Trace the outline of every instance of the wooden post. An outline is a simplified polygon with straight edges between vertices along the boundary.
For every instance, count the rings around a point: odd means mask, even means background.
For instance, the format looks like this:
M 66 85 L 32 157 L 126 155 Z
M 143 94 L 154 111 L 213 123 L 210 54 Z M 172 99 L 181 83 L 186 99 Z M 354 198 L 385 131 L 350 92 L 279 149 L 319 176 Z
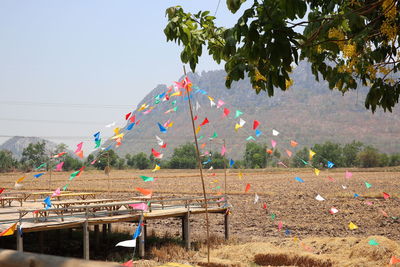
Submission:
M 89 236 L 88 221 L 85 221 L 83 224 L 83 257 L 85 260 L 89 260 Z
M 190 229 L 189 212 L 187 212 L 187 213 L 183 218 L 183 234 L 185 246 L 186 250 L 190 250 L 191 246 L 190 233 Z
M 99 235 L 99 225 L 94 225 L 94 232 L 95 248 L 96 253 L 99 249 L 100 240 Z
M 56 232 L 57 239 L 56 244 L 56 249 L 58 253 L 60 252 L 61 248 L 61 241 L 63 237 L 62 238 L 62 233 L 61 229 L 57 229 Z
M 229 226 L 229 211 L 228 209 L 224 216 L 224 220 L 225 236 L 225 240 L 229 240 L 230 235 Z
M 142 232 L 139 236 L 139 256 L 140 258 L 144 258 L 145 254 L 145 240 L 144 231 L 143 231 L 144 229 L 142 228 Z M 144 222 L 143 219 L 143 215 L 141 215 L 139 222 L 139 224 Z
M 17 250 L 19 252 L 23 252 L 23 239 L 22 235 L 21 235 L 19 230 L 17 231 L 15 231 L 16 236 Z M 21 226 L 16 226 L 19 227 Z
M 227 192 L 227 174 L 226 163 L 225 159 L 223 159 L 224 167 L 224 182 L 225 196 L 226 198 Z M 225 140 L 226 139 L 223 139 L 223 143 L 224 147 L 226 147 Z
M 102 237 L 104 243 L 107 237 L 107 224 L 103 224 L 102 227 Z
M 186 89 L 188 100 L 190 114 L 191 118 L 193 134 L 195 143 L 196 153 L 199 170 L 201 179 L 203 195 L 204 199 L 204 203 L 206 222 L 206 228 L 207 250 L 207 262 L 210 263 L 210 242 L 209 225 L 208 208 L 206 192 L 205 185 L 202 168 L 202 162 L 201 162 L 199 149 L 195 126 L 193 113 L 192 108 L 190 92 L 189 88 L 186 84 Z M 185 75 L 185 80 L 187 76 L 185 66 L 183 66 L 184 73 Z
M 110 222 L 107 227 L 108 231 L 108 233 L 111 233 L 112 229 L 112 226 Z

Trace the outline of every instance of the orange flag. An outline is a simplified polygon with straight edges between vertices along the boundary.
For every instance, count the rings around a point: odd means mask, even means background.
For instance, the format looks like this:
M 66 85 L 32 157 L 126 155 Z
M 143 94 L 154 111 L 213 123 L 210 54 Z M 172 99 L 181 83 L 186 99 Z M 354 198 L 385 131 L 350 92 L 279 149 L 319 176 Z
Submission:
M 292 156 L 292 152 L 290 150 L 286 150 L 287 155 L 290 157 Z
M 395 263 L 400 263 L 400 258 L 396 258 L 395 256 L 392 256 L 390 261 L 389 264 L 392 265 L 397 264 Z
M 142 188 L 134 188 L 141 193 L 146 196 L 151 195 L 152 195 L 152 190 L 150 190 Z
M 76 153 L 75 154 L 82 159 L 83 157 L 83 151 L 81 151 L 83 150 L 79 151 Z
M 271 155 L 273 154 L 273 151 L 271 149 L 267 149 L 267 151 L 266 152 Z
M 206 143 L 203 143 L 201 146 L 202 150 L 206 145 Z
M 250 189 L 251 185 L 250 187 L 250 184 L 247 184 L 245 189 L 245 193 L 247 193 Z
M 299 144 L 295 141 L 291 140 L 290 145 L 293 147 L 295 147 Z
M 1 231 L 0 236 L 8 236 L 13 235 L 16 229 L 17 223 L 14 223 L 13 225 L 2 232 Z
M 390 197 L 391 196 L 387 193 L 383 192 L 383 196 L 385 200 L 389 199 Z

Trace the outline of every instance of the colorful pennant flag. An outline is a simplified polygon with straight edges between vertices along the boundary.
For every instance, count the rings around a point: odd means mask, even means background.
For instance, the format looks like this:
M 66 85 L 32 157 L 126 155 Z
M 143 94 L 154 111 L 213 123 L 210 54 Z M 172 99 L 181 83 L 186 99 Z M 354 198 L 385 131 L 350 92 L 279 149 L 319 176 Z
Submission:
M 158 152 L 152 148 L 151 153 L 152 151 L 153 156 L 158 159 L 162 159 L 163 156 L 164 155 Z
M 13 235 L 16 229 L 17 225 L 17 223 L 14 223 L 14 224 L 2 232 L 0 233 L 0 237 L 3 236 L 9 236 Z
M 146 196 L 151 195 L 152 195 L 152 190 L 150 190 L 142 188 L 136 187 L 138 188 L 134 188 L 141 193 Z
M 45 174 L 46 173 L 41 173 L 33 175 L 35 178 L 38 178 Z
M 60 162 L 60 163 L 56 165 L 56 167 L 55 171 L 62 171 L 62 168 L 64 164 L 64 162 Z
M 239 110 L 236 110 L 235 117 L 234 116 L 235 119 L 239 117 L 244 113 Z
M 251 185 L 248 183 L 247 185 L 246 183 L 245 193 L 247 193 L 250 189 Z
M 159 165 L 156 164 L 153 170 L 151 171 L 154 172 L 155 172 L 161 169 Z
M 230 111 L 229 109 L 225 108 L 224 107 L 223 113 L 223 117 L 227 117 L 229 115 Z
M 299 177 L 295 177 L 295 180 L 299 182 L 304 183 L 304 180 Z
M 159 123 L 158 124 L 160 132 L 165 133 L 167 132 L 167 130 L 164 126 Z
M 273 136 L 278 136 L 279 134 L 279 132 L 277 130 L 273 129 L 272 132 Z
M 226 103 L 223 102 L 225 101 L 219 100 L 218 100 L 217 104 L 217 108 L 219 108 Z
M 348 226 L 350 230 L 353 230 L 358 229 L 358 226 L 355 224 L 351 222 L 350 222 Z
M 253 130 L 256 130 L 259 125 L 260 125 L 259 121 L 255 120 L 254 119 L 253 126 Z
M 149 182 L 154 181 L 154 178 L 152 177 L 144 176 L 142 175 L 138 177 L 142 178 L 144 182 Z
M 309 152 L 309 160 L 312 160 L 313 156 L 317 153 L 315 152 L 314 151 L 310 149 Z
M 291 140 L 290 143 L 290 145 L 293 147 L 295 147 L 299 144 L 295 141 Z
M 206 117 L 204 120 L 200 125 L 201 126 L 203 126 L 209 123 L 209 121 Z

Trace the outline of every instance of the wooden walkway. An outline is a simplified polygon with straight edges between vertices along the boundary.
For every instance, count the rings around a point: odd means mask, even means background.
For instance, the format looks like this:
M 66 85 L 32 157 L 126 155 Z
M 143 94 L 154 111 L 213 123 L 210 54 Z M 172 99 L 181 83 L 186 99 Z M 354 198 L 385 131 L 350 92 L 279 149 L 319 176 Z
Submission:
M 146 221 L 166 218 L 177 217 L 182 219 L 182 233 L 186 248 L 190 249 L 190 216 L 198 214 L 202 214 L 206 212 L 205 202 L 202 197 L 187 197 L 185 198 L 163 198 L 159 199 L 155 198 L 138 201 L 138 199 L 122 201 L 111 200 L 107 201 L 77 201 L 75 204 L 70 201 L 65 201 L 68 205 L 63 206 L 62 200 L 58 202 L 57 208 L 52 208 L 44 209 L 41 202 L 25 201 L 23 207 L 15 206 L 7 207 L 0 209 L 0 232 L 17 223 L 18 227 L 23 233 L 32 232 L 41 232 L 60 229 L 77 228 L 83 228 L 84 259 L 89 259 L 89 225 L 94 225 L 98 233 L 98 228 L 102 223 L 104 231 L 105 226 L 113 223 L 126 222 L 138 222 L 142 221 L 146 228 Z M 211 213 L 223 214 L 225 219 L 225 239 L 229 238 L 229 206 L 226 196 L 219 196 L 217 197 L 208 197 L 207 202 L 208 212 Z M 138 246 L 139 256 L 144 257 L 144 250 L 145 236 L 143 233 L 139 238 Z M 15 232 L 18 251 L 23 251 L 23 236 Z M 148 210 L 141 210 L 147 206 Z

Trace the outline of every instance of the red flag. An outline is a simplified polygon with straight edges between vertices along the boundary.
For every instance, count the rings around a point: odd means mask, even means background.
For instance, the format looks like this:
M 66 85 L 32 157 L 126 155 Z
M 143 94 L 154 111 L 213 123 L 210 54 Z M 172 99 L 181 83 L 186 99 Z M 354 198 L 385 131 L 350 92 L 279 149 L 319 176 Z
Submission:
M 85 168 L 87 166 L 84 166 L 80 168 L 79 171 L 79 173 L 75 176 L 78 177 L 79 177 Z
M 138 120 L 135 125 L 139 125 L 139 124 L 141 120 Z
M 6 189 L 4 188 L 0 188 L 0 194 Z
M 166 148 L 167 144 L 168 143 L 165 143 L 159 147 L 163 148 Z
M 152 153 L 155 158 L 161 159 L 163 156 L 164 155 L 158 152 L 152 148 Z
M 133 264 L 133 260 L 130 260 L 122 264 L 122 266 L 129 267 L 133 267 L 134 265 Z
M 254 130 L 260 125 L 259 121 L 255 120 L 254 119 L 253 126 L 253 130 Z
M 150 190 L 142 188 L 135 188 L 135 189 L 144 195 L 148 196 L 146 195 L 150 195 L 152 194 L 152 190 Z
M 247 193 L 250 189 L 250 184 L 247 184 L 245 189 L 245 193 Z
M 390 197 L 391 196 L 387 193 L 383 192 L 383 196 L 385 200 L 389 199 Z
M 198 116 L 196 115 L 194 118 L 194 120 L 197 120 Z
M 392 256 L 390 261 L 389 264 L 392 265 L 397 264 L 395 263 L 400 263 L 400 258 L 396 258 L 395 256 Z
M 223 116 L 224 117 L 228 116 L 230 112 L 230 110 L 226 108 L 224 108 L 223 113 L 224 113 Z
M 209 123 L 209 121 L 206 117 L 204 120 L 200 125 L 201 126 L 205 125 L 205 124 Z
M 134 116 L 130 117 L 130 119 L 129 119 L 131 123 L 134 123 L 136 119 L 136 115 L 132 115 Z
M 128 120 L 132 113 L 133 112 L 129 112 L 129 113 L 125 115 L 125 119 Z
M 263 203 L 263 209 L 267 209 L 267 204 L 265 203 Z

